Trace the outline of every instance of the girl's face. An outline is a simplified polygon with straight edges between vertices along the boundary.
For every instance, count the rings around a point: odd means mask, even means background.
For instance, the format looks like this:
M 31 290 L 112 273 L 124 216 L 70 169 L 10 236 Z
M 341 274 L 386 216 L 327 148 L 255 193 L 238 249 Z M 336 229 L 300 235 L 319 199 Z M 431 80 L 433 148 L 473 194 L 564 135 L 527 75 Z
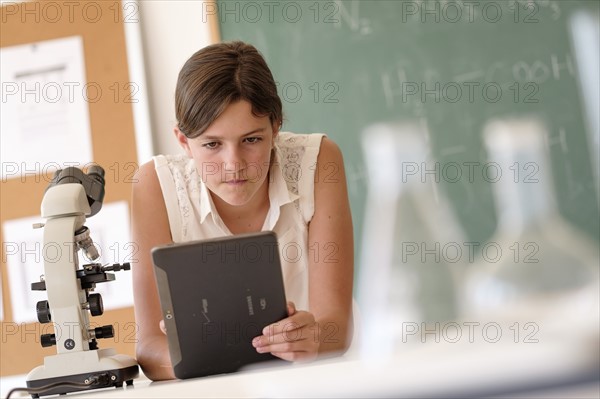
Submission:
M 208 189 L 226 203 L 236 206 L 241 206 L 249 203 L 258 192 L 267 194 L 267 179 L 274 139 L 278 131 L 277 127 L 272 125 L 268 116 L 262 117 L 257 117 L 251 113 L 251 104 L 243 99 L 229 105 L 225 110 L 209 127 L 206 131 L 199 136 L 191 139 L 186 137 L 176 129 L 176 134 L 180 143 L 190 157 L 194 159 L 198 173 Z

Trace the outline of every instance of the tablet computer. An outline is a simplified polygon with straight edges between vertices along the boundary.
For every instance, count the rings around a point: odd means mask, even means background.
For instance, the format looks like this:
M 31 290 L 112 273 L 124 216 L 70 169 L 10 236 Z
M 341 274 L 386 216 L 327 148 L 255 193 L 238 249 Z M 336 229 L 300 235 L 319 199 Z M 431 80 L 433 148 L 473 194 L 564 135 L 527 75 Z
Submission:
M 153 248 L 152 255 L 163 316 L 167 332 L 168 344 L 175 376 L 181 379 L 233 372 L 248 365 L 277 358 L 268 353 L 258 354 L 250 341 L 261 334 L 264 327 L 287 317 L 287 307 L 276 235 L 272 232 L 262 232 L 183 243 L 171 244 Z

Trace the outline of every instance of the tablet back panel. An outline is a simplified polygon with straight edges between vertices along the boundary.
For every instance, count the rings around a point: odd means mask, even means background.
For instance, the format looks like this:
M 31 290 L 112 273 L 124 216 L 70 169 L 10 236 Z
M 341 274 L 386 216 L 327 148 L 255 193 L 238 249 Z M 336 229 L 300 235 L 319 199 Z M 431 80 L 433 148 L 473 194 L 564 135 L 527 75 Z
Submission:
M 252 339 L 260 334 L 264 327 L 287 317 L 286 301 L 276 237 L 272 231 L 178 244 L 172 244 L 155 248 L 152 252 L 163 316 L 167 332 L 170 353 L 176 377 L 181 379 L 236 371 L 246 365 L 276 358 L 269 354 L 259 354 L 251 344 Z

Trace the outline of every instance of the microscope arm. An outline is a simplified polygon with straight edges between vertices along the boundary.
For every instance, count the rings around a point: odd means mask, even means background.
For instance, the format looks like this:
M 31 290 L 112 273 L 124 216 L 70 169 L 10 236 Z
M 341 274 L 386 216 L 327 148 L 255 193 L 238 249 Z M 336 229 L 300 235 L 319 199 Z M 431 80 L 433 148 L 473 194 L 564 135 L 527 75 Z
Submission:
M 85 291 L 81 289 L 80 282 L 76 276 L 77 265 L 78 261 L 73 240 L 74 232 L 80 228 L 83 224 L 84 217 L 79 215 L 52 219 L 48 220 L 44 228 L 44 243 L 47 255 L 53 252 L 51 248 L 56 247 L 56 258 L 46 259 L 44 263 L 45 283 L 49 303 L 52 304 L 51 309 L 52 320 L 54 324 L 57 353 L 64 353 L 89 349 L 89 336 L 86 328 L 89 324 L 87 313 L 81 310 L 86 302 Z

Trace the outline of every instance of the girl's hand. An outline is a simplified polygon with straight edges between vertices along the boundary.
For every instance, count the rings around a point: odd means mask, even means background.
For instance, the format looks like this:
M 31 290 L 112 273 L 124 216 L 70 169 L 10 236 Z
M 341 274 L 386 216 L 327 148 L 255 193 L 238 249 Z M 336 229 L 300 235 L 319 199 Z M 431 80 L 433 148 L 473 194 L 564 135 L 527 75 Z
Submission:
M 162 333 L 166 335 L 167 334 L 166 327 L 164 321 L 164 319 L 161 319 L 159 323 L 159 327 Z
M 263 335 L 254 338 L 252 344 L 259 353 L 270 353 L 275 356 L 288 361 L 308 361 L 316 359 L 320 344 L 320 331 L 313 314 L 306 311 L 297 311 L 293 302 L 288 302 L 288 317 L 278 322 L 271 324 L 263 329 Z

